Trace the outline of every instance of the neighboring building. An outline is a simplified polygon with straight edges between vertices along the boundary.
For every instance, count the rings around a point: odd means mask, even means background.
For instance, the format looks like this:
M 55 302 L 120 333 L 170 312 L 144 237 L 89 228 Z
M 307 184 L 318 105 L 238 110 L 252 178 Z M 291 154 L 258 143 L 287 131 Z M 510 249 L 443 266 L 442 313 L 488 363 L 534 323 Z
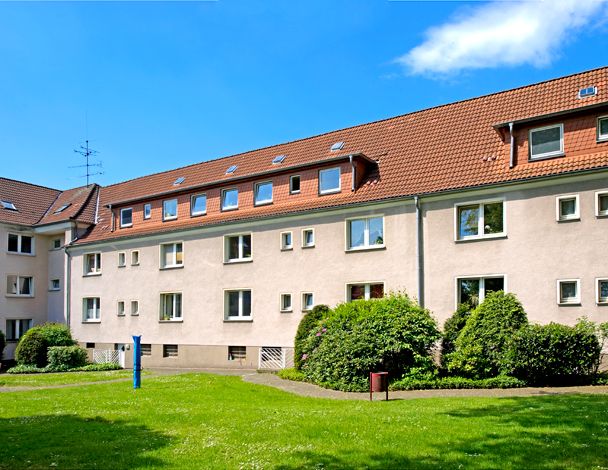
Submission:
M 114 349 L 130 343 L 132 334 L 142 334 L 143 366 L 196 367 L 277 367 L 292 361 L 293 338 L 302 313 L 320 303 L 332 305 L 349 299 L 376 297 L 392 290 L 405 290 L 430 309 L 441 324 L 463 300 L 481 301 L 488 291 L 503 289 L 517 294 L 532 321 L 572 323 L 584 315 L 595 321 L 606 321 L 608 312 L 608 266 L 605 253 L 608 240 L 608 67 L 554 80 L 135 179 L 96 190 L 100 198 L 88 229 L 67 246 L 70 294 L 64 311 L 76 338 L 88 347 Z

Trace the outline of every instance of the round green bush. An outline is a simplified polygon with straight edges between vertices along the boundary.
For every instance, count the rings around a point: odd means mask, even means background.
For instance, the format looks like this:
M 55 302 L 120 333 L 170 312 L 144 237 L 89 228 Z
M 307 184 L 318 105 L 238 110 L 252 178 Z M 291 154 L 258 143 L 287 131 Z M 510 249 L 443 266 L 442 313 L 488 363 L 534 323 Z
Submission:
M 48 368 L 52 370 L 58 370 L 64 368 L 70 369 L 86 365 L 88 360 L 87 351 L 79 346 L 73 345 L 75 346 L 57 346 L 49 347 L 47 356 L 48 360 Z
M 527 316 L 521 304 L 513 294 L 507 294 L 502 291 L 489 293 L 484 300 L 471 314 L 456 340 L 454 352 L 447 355 L 446 359 L 447 367 L 450 373 L 476 379 L 499 376 L 508 342 L 514 334 L 527 324 Z
M 338 305 L 305 339 L 304 350 L 309 352 L 303 361 L 302 371 L 308 380 L 328 387 L 349 391 L 363 391 L 368 389 L 369 372 L 374 371 L 388 371 L 391 378 L 398 378 L 414 369 L 431 371 L 434 367 L 431 348 L 440 337 L 440 333 L 429 311 L 424 309 L 404 294 L 391 294 L 383 299 L 361 300 Z
M 77 344 L 72 337 L 69 327 L 63 324 L 57 323 L 46 323 L 33 328 L 39 328 L 42 334 L 48 342 L 49 347 L 56 346 L 71 346 Z
M 504 370 L 508 373 L 533 385 L 557 385 L 561 386 L 589 382 L 599 366 L 601 347 L 594 324 L 586 321 L 581 321 L 573 327 L 555 323 L 544 325 L 530 325 L 516 332 L 510 342 L 504 361 Z
M 455 350 L 455 344 L 456 340 L 471 314 L 474 307 L 469 302 L 465 302 L 458 305 L 457 309 L 451 317 L 446 320 L 443 331 L 441 349 L 441 362 L 443 367 L 446 367 L 446 357 Z
M 326 305 L 321 304 L 314 307 L 311 311 L 306 313 L 302 318 L 300 322 L 295 336 L 294 359 L 294 366 L 296 370 L 301 370 L 302 362 L 302 358 L 305 354 L 304 345 L 305 340 L 309 333 L 318 326 L 319 321 L 326 317 L 331 309 Z
M 46 339 L 38 328 L 32 328 L 25 333 L 21 338 L 15 350 L 15 359 L 19 365 L 30 366 L 41 368 L 45 367 L 47 363 L 47 354 L 48 344 Z

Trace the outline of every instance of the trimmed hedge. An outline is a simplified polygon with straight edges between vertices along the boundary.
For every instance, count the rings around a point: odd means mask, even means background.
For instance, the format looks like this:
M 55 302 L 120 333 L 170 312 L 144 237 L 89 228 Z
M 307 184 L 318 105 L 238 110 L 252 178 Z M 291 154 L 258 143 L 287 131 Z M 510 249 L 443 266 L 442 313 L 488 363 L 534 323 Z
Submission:
M 73 346 L 75 343 L 71 335 L 70 329 L 65 325 L 54 323 L 48 323 L 30 328 L 21 338 L 17 346 L 15 353 L 15 357 L 19 365 L 33 365 L 41 368 L 47 365 L 47 351 L 49 347 L 58 346 Z
M 390 386 L 390 390 L 419 390 L 442 389 L 490 389 L 497 388 L 501 389 L 510 388 L 521 388 L 527 385 L 525 381 L 509 376 L 502 375 L 496 377 L 481 379 L 473 379 L 461 377 L 446 377 L 424 378 L 407 377 L 393 382 Z
M 7 370 L 7 373 L 14 374 L 30 374 L 39 373 L 62 372 L 77 372 L 100 371 L 109 371 L 122 369 L 117 363 L 96 363 L 94 364 L 88 364 L 80 367 L 72 368 L 59 367 L 58 369 L 52 369 L 48 367 L 42 368 L 30 365 L 19 365 Z
M 544 325 L 530 325 L 516 332 L 511 340 L 504 361 L 503 369 L 510 374 L 523 380 L 532 385 L 567 385 L 591 382 L 591 377 L 596 373 L 600 361 L 601 347 L 597 333 L 596 325 L 582 319 L 573 327 L 555 323 Z
M 65 367 L 69 369 L 85 366 L 88 358 L 87 351 L 78 346 L 74 345 L 75 346 L 55 346 L 48 348 L 48 368 L 55 369 Z
M 294 366 L 296 370 L 301 370 L 302 362 L 302 358 L 305 354 L 304 347 L 304 343 L 306 338 L 313 329 L 317 328 L 319 321 L 326 317 L 331 309 L 326 305 L 321 304 L 314 307 L 311 311 L 306 313 L 301 319 L 295 336 L 294 359 Z

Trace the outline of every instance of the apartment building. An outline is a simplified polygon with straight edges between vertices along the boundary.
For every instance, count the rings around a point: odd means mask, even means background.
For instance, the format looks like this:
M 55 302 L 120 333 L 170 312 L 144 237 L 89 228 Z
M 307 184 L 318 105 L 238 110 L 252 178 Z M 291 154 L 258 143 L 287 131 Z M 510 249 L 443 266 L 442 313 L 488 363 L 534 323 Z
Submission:
M 481 302 L 488 291 L 503 289 L 517 294 L 532 321 L 573 323 L 582 315 L 599 322 L 608 320 L 608 67 L 438 107 L 102 187 L 89 188 L 97 203 L 80 204 L 92 213 L 79 230 L 68 235 L 65 270 L 67 286 L 64 314 L 76 337 L 87 348 L 127 348 L 133 334 L 142 334 L 143 366 L 192 367 L 282 367 L 292 361 L 294 333 L 303 314 L 317 304 L 333 305 L 353 299 L 378 297 L 391 290 L 406 291 L 431 310 L 441 325 L 461 301 Z

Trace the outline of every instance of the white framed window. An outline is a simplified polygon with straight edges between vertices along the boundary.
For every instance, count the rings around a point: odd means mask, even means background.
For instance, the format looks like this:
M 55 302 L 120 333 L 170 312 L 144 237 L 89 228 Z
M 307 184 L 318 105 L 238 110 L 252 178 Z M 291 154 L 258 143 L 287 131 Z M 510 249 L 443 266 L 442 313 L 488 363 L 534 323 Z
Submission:
M 198 216 L 206 214 L 207 202 L 207 198 L 206 194 L 198 194 L 191 197 L 191 216 Z
M 289 293 L 282 293 L 284 294 L 280 294 L 280 311 L 283 312 L 291 312 L 293 311 L 292 300 L 292 295 Z
M 32 326 L 32 319 L 6 319 L 6 341 L 18 341 Z
M 118 255 L 118 267 L 125 267 L 126 265 L 126 253 L 124 252 L 119 252 Z
M 132 212 L 132 208 L 124 208 L 120 210 L 120 227 L 123 228 L 127 227 L 131 227 L 133 223 Z
M 139 250 L 135 250 L 131 252 L 131 264 L 132 266 L 136 266 L 139 265 Z
M 557 124 L 529 130 L 529 150 L 530 160 L 540 159 L 562 155 L 564 153 L 563 130 L 563 124 Z
M 178 215 L 177 212 L 178 208 L 178 204 L 177 199 L 172 199 L 168 200 L 163 200 L 163 219 L 164 221 L 177 219 Z
M 7 275 L 7 288 L 6 292 L 7 296 L 34 297 L 34 281 L 32 276 L 12 275 Z
M 136 316 L 139 315 L 139 302 L 135 300 L 134 300 L 130 302 L 130 313 L 132 316 Z
M 239 289 L 235 290 L 224 290 L 224 306 L 225 320 L 230 321 L 246 320 L 248 321 L 252 319 L 252 294 L 250 289 Z
M 8 233 L 8 239 L 7 252 L 12 253 L 30 255 L 35 255 L 34 246 L 34 237 L 20 234 Z
M 384 297 L 384 282 L 366 282 L 364 283 L 351 283 L 347 285 L 346 302 L 363 299 L 366 300 Z
M 269 204 L 273 202 L 273 185 L 272 181 L 268 181 L 264 182 L 256 183 L 254 189 L 254 205 L 258 206 L 261 205 Z
M 341 176 L 340 167 L 336 167 L 327 169 L 319 170 L 319 195 L 327 194 L 336 193 L 341 191 Z
M 369 217 L 346 219 L 346 247 L 347 251 L 364 249 L 381 248 L 385 247 L 384 240 L 384 216 L 372 216 Z
M 229 189 L 225 189 L 221 191 L 221 210 L 225 211 L 238 209 L 238 189 L 234 188 Z
M 101 255 L 100 251 L 95 253 L 86 253 L 83 258 L 84 262 L 84 275 L 87 276 L 100 275 L 102 267 L 101 262 Z
M 311 248 L 315 246 L 315 233 L 313 228 L 302 229 L 302 248 Z
M 485 276 L 469 276 L 456 278 L 456 308 L 459 304 L 467 302 L 474 306 L 483 302 L 488 293 L 502 290 L 506 292 L 506 281 L 504 275 L 487 275 Z
M 125 302 L 123 301 L 118 301 L 117 304 L 117 315 L 120 316 L 124 316 L 125 314 Z
M 608 116 L 600 116 L 602 117 L 598 117 L 597 126 L 597 140 L 600 141 L 604 141 L 608 140 Z
M 557 281 L 557 301 L 559 305 L 576 305 L 580 304 L 580 279 L 563 279 Z
M 229 235 L 224 237 L 224 263 L 230 263 L 243 262 L 252 261 L 252 234 L 247 234 Z
M 60 289 L 60 279 L 51 279 L 49 285 L 49 290 L 52 291 L 59 291 Z
M 293 248 L 293 235 L 291 231 L 287 231 L 285 232 L 281 232 L 280 235 L 281 250 L 285 251 L 286 250 L 292 250 Z
M 228 360 L 231 361 L 242 360 L 246 360 L 246 347 L 244 346 L 228 346 Z
M 164 344 L 163 347 L 163 357 L 165 358 L 178 357 L 179 353 L 179 349 L 178 345 L 172 344 Z
M 604 305 L 608 304 L 608 278 L 596 278 L 596 303 L 599 305 Z
M 608 216 L 608 190 L 606 191 L 595 192 L 595 213 L 596 217 L 604 217 Z
M 161 269 L 179 268 L 183 266 L 183 242 L 174 242 L 172 243 L 165 243 L 160 245 L 160 265 Z
M 143 219 L 146 220 L 151 218 L 151 211 L 152 207 L 151 203 L 145 203 L 143 207 Z
M 160 293 L 160 321 L 182 321 L 182 294 L 173 292 L 171 293 Z
M 565 221 L 578 220 L 580 219 L 579 200 L 579 194 L 569 195 L 560 196 L 556 198 L 556 219 L 558 222 Z
M 301 179 L 300 175 L 291 175 L 289 181 L 289 190 L 290 194 L 296 194 L 300 193 L 301 189 Z
M 306 292 L 302 293 L 302 303 L 301 305 L 302 311 L 309 311 L 313 309 L 314 305 L 314 294 L 310 292 Z
M 506 217 L 505 204 L 504 200 L 490 200 L 469 203 L 455 204 L 455 239 L 458 241 L 485 238 L 501 237 L 506 235 Z
M 87 297 L 83 299 L 83 322 L 100 322 L 100 297 Z

